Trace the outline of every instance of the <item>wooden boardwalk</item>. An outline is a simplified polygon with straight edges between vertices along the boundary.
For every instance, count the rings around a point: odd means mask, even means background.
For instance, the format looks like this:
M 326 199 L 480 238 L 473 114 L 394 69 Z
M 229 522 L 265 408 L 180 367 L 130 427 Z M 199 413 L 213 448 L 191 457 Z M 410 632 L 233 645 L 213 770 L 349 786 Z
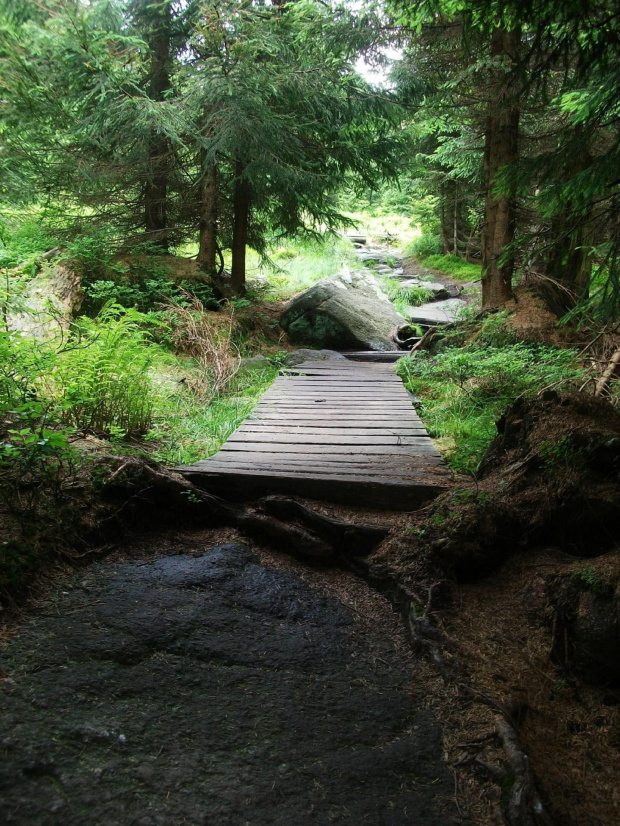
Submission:
M 432 497 L 449 484 L 449 473 L 414 409 L 410 398 L 392 364 L 337 361 L 307 362 L 285 371 L 262 397 L 251 415 L 229 438 L 217 454 L 207 459 L 177 469 L 201 487 L 222 495 L 278 492 L 318 499 L 396 510 L 409 509 Z

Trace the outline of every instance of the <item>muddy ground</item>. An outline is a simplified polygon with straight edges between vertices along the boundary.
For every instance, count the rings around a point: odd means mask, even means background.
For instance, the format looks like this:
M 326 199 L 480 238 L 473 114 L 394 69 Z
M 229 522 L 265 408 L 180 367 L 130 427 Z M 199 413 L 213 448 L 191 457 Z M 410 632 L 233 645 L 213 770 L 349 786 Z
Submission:
M 353 598 L 340 598 L 293 571 L 261 560 L 239 541 L 208 547 L 198 535 L 164 541 L 153 540 L 112 560 L 64 577 L 7 643 L 1 660 L 0 821 L 9 824 L 179 825 L 184 824 L 348 824 L 444 826 L 461 822 L 454 800 L 454 780 L 443 761 L 442 732 L 416 686 L 417 665 L 397 624 L 376 618 L 393 614 L 360 582 Z

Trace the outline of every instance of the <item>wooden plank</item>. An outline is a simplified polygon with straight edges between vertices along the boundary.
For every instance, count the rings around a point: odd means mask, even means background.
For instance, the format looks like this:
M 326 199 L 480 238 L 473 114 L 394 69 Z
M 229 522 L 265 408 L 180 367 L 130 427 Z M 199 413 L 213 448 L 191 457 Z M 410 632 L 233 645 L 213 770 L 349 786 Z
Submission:
M 443 477 L 448 475 L 444 467 L 427 463 L 420 463 L 413 467 L 402 466 L 394 467 L 385 465 L 337 464 L 321 464 L 308 471 L 307 464 L 290 462 L 271 463 L 266 461 L 261 463 L 253 461 L 250 463 L 219 460 L 207 460 L 200 468 L 209 472 L 217 470 L 225 471 L 229 469 L 233 469 L 250 473 L 256 470 L 269 471 L 276 473 L 284 473 L 293 472 L 311 476 L 318 473 L 331 476 L 352 475 L 376 475 L 386 478 L 401 478 L 413 480 L 421 476 L 434 476 L 438 474 Z
M 257 404 L 255 410 L 262 410 L 266 408 L 272 409 L 276 400 L 278 404 L 278 408 L 302 408 L 307 407 L 316 409 L 316 404 L 321 404 L 327 407 L 327 398 L 320 401 L 311 398 L 296 401 L 292 398 L 272 400 L 268 403 L 267 401 L 262 401 Z M 371 406 L 385 412 L 387 404 L 384 400 L 377 399 L 355 400 L 348 400 L 342 399 L 334 400 L 330 400 L 329 406 L 340 409 L 359 409 L 360 405 Z M 413 405 L 408 401 L 403 401 L 389 405 L 390 411 L 413 411 Z
M 297 434 L 291 441 L 300 444 L 320 444 L 325 446 L 346 444 L 359 446 L 370 445 L 398 445 L 415 446 L 427 437 L 419 436 L 393 436 L 388 434 L 382 435 L 352 436 L 322 436 L 314 434 Z M 277 434 L 266 433 L 261 435 L 259 440 L 252 434 L 247 434 L 236 431 L 230 436 L 228 441 L 243 442 L 259 441 L 263 443 L 282 443 L 288 440 Z
M 416 468 L 421 465 L 435 465 L 444 467 L 443 462 L 440 457 L 432 454 L 414 455 L 407 454 L 397 455 L 372 455 L 341 454 L 337 455 L 318 455 L 311 460 L 313 468 L 319 463 L 326 466 L 375 466 Z M 308 463 L 307 455 L 294 452 L 287 452 L 271 453 L 248 450 L 240 451 L 219 452 L 212 457 L 203 461 L 210 464 L 215 460 L 237 463 L 245 462 L 248 466 L 255 462 L 261 464 L 271 462 L 275 464 L 282 463 L 292 464 L 307 467 Z
M 378 474 L 371 475 L 364 473 L 327 473 L 321 470 L 314 472 L 306 470 L 300 470 L 288 469 L 284 471 L 258 468 L 223 468 L 211 471 L 207 468 L 192 466 L 195 472 L 207 475 L 216 475 L 222 473 L 248 477 L 257 476 L 272 476 L 302 479 L 323 480 L 329 482 L 342 481 L 364 483 L 375 483 L 380 482 L 387 485 L 394 484 L 413 487 L 421 485 L 435 485 L 444 479 L 443 473 L 437 477 L 430 471 L 425 470 L 416 476 L 412 475 L 406 478 L 394 477 Z
M 410 426 L 372 429 L 363 427 L 357 428 L 344 426 L 318 427 L 306 424 L 302 425 L 271 425 L 267 423 L 253 422 L 246 421 L 238 428 L 238 432 L 263 434 L 264 433 L 286 435 L 310 434 L 320 436 L 374 436 L 382 434 L 397 436 L 418 436 L 424 433 L 423 429 Z
M 337 421 L 321 421 L 317 423 L 309 419 L 293 422 L 286 422 L 255 420 L 247 420 L 239 427 L 246 432 L 269 432 L 290 433 L 307 432 L 324 433 L 331 435 L 342 432 L 360 435 L 366 433 L 370 435 L 378 435 L 382 433 L 390 433 L 396 435 L 407 435 L 426 436 L 424 427 L 415 423 L 406 424 L 401 427 L 381 426 L 375 426 L 362 422 L 356 423 L 349 420 L 341 424 Z
M 383 390 L 379 393 L 376 388 L 369 384 L 366 390 L 353 387 L 350 389 L 339 384 L 328 387 L 273 387 L 264 394 L 263 399 L 285 398 L 300 399 L 312 398 L 316 396 L 327 396 L 331 399 L 345 399 L 366 398 L 375 399 L 379 397 L 386 401 L 402 402 L 407 401 L 411 398 L 403 394 L 399 389 L 387 391 Z
M 211 473 L 235 473 L 251 475 L 262 474 L 311 479 L 318 478 L 382 481 L 388 482 L 393 481 L 403 484 L 434 484 L 440 479 L 445 479 L 446 473 L 440 473 L 436 478 L 433 468 L 420 467 L 417 472 L 404 470 L 392 472 L 387 472 L 379 468 L 350 468 L 344 467 L 337 469 L 318 467 L 309 472 L 307 468 L 285 465 L 257 465 L 253 464 L 249 467 L 244 465 L 232 465 L 228 463 L 215 463 L 204 468 L 204 472 Z
M 306 423 L 313 426 L 321 426 L 322 422 L 329 426 L 351 426 L 389 429 L 393 427 L 412 426 L 426 430 L 417 416 L 389 417 L 382 418 L 378 415 L 374 415 L 360 411 L 350 416 L 342 417 L 330 415 L 330 411 L 312 409 L 304 412 L 265 412 L 260 415 L 250 415 L 246 421 L 270 423 L 274 425 L 283 424 L 301 424 Z
M 343 379 L 352 385 L 399 386 L 400 380 L 398 376 L 379 376 L 375 377 L 363 375 L 350 376 L 345 373 L 303 374 L 280 376 L 275 380 L 274 384 L 283 383 L 301 385 L 302 383 L 317 384 L 334 383 Z
M 220 496 L 228 493 L 232 495 L 257 496 L 269 493 L 279 493 L 302 496 L 308 498 L 379 509 L 410 511 L 416 509 L 432 499 L 445 488 L 446 483 L 411 485 L 377 483 L 366 480 L 362 485 L 355 480 L 339 479 L 311 479 L 300 477 L 283 477 L 258 474 L 256 476 L 238 475 L 233 473 L 207 474 L 196 472 L 190 467 L 178 469 L 196 484 Z
M 404 470 L 408 472 L 415 472 L 420 466 L 444 468 L 440 458 L 432 455 L 422 456 L 381 457 L 381 461 L 371 461 L 379 457 L 368 456 L 364 461 L 353 456 L 327 457 L 316 456 L 311 463 L 307 462 L 307 457 L 301 454 L 291 453 L 261 453 L 250 450 L 242 453 L 219 453 L 212 457 L 203 461 L 210 466 L 223 463 L 241 465 L 248 467 L 259 465 L 279 466 L 283 465 L 315 469 L 319 467 L 334 470 L 341 468 L 378 468 L 388 476 L 392 471 L 397 472 Z
M 244 452 L 250 450 L 256 452 L 274 453 L 285 452 L 298 453 L 308 456 L 325 455 L 326 450 L 324 445 L 286 443 L 282 444 L 259 442 L 252 444 L 248 442 L 235 442 L 227 441 L 221 448 L 219 452 Z M 364 445 L 364 454 L 379 456 L 408 455 L 415 456 L 440 455 L 430 438 L 426 436 L 426 441 L 421 441 L 416 447 L 400 445 Z M 360 451 L 357 445 L 329 445 L 329 455 L 358 455 Z

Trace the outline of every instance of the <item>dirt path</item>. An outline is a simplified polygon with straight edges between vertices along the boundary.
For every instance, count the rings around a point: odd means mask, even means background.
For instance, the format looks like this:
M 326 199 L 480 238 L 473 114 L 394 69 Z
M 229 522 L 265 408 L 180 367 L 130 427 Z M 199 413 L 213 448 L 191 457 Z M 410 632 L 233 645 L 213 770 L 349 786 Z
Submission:
M 402 639 L 359 607 L 352 608 L 291 570 L 262 562 L 238 542 L 208 548 L 191 539 L 149 548 L 158 558 L 109 562 L 82 571 L 61 583 L 10 642 L 3 653 L 0 677 L 0 821 L 10 824 L 174 825 L 348 824 L 442 826 L 460 822 L 453 800 L 453 780 L 442 761 L 442 733 L 415 690 L 415 661 L 403 652 Z

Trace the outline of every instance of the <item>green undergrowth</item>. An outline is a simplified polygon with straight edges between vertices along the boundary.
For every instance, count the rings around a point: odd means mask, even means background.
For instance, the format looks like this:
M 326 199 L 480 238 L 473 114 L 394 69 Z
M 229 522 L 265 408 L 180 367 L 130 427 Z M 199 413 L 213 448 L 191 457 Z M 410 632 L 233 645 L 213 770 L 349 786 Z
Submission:
M 447 255 L 432 255 L 422 258 L 419 262 L 422 266 L 450 276 L 457 281 L 478 281 L 481 277 L 481 265 L 468 262 L 461 258 L 451 254 Z
M 403 254 L 406 259 L 412 259 L 420 266 L 449 276 L 457 281 L 479 281 L 481 277 L 481 265 L 477 263 L 471 263 L 454 254 L 443 254 L 441 243 L 437 234 L 429 231 L 423 231 L 404 247 Z
M 356 261 L 352 244 L 348 239 L 336 236 L 328 236 L 322 241 L 287 240 L 272 250 L 269 255 L 270 263 L 256 264 L 247 278 L 252 296 L 268 301 L 285 300 L 313 285 L 320 280 L 337 274 L 345 264 L 353 265 Z
M 386 293 L 398 312 L 407 317 L 409 307 L 420 306 L 434 299 L 434 292 L 422 286 L 407 287 L 395 278 L 385 277 L 382 281 Z
M 218 359 L 218 348 L 231 352 L 229 374 L 219 377 L 217 385 L 209 363 L 175 353 L 155 340 L 163 323 L 138 312 L 110 304 L 95 319 L 79 318 L 67 338 L 38 341 L 5 331 L 0 331 L 0 416 L 4 424 L 0 438 L 0 460 L 8 463 L 38 447 L 42 457 L 49 449 L 50 433 L 63 434 L 63 446 L 74 433 L 85 433 L 112 440 L 116 449 L 132 451 L 135 439 L 163 462 L 187 462 L 215 451 L 250 411 L 260 395 L 273 380 L 277 372 L 276 365 L 235 372 L 236 360 L 227 328 L 211 353 Z M 62 446 L 54 436 L 53 445 Z
M 397 369 L 407 388 L 421 400 L 418 411 L 432 438 L 438 439 L 449 465 L 456 471 L 474 472 L 496 431 L 495 423 L 509 404 L 522 395 L 535 394 L 549 387 L 559 390 L 577 389 L 588 376 L 579 363 L 573 351 L 546 345 L 510 341 L 498 334 L 497 319 L 493 319 L 494 331 L 492 336 L 485 337 L 484 326 L 480 336 L 461 347 L 446 341 L 443 351 L 435 354 L 422 351 L 399 361 Z
M 149 437 L 153 443 L 152 457 L 168 465 L 190 464 L 214 454 L 249 414 L 277 375 L 277 369 L 274 365 L 237 373 L 228 384 L 225 392 L 206 403 L 197 398 L 189 391 L 172 394 L 165 399 L 158 410 Z

